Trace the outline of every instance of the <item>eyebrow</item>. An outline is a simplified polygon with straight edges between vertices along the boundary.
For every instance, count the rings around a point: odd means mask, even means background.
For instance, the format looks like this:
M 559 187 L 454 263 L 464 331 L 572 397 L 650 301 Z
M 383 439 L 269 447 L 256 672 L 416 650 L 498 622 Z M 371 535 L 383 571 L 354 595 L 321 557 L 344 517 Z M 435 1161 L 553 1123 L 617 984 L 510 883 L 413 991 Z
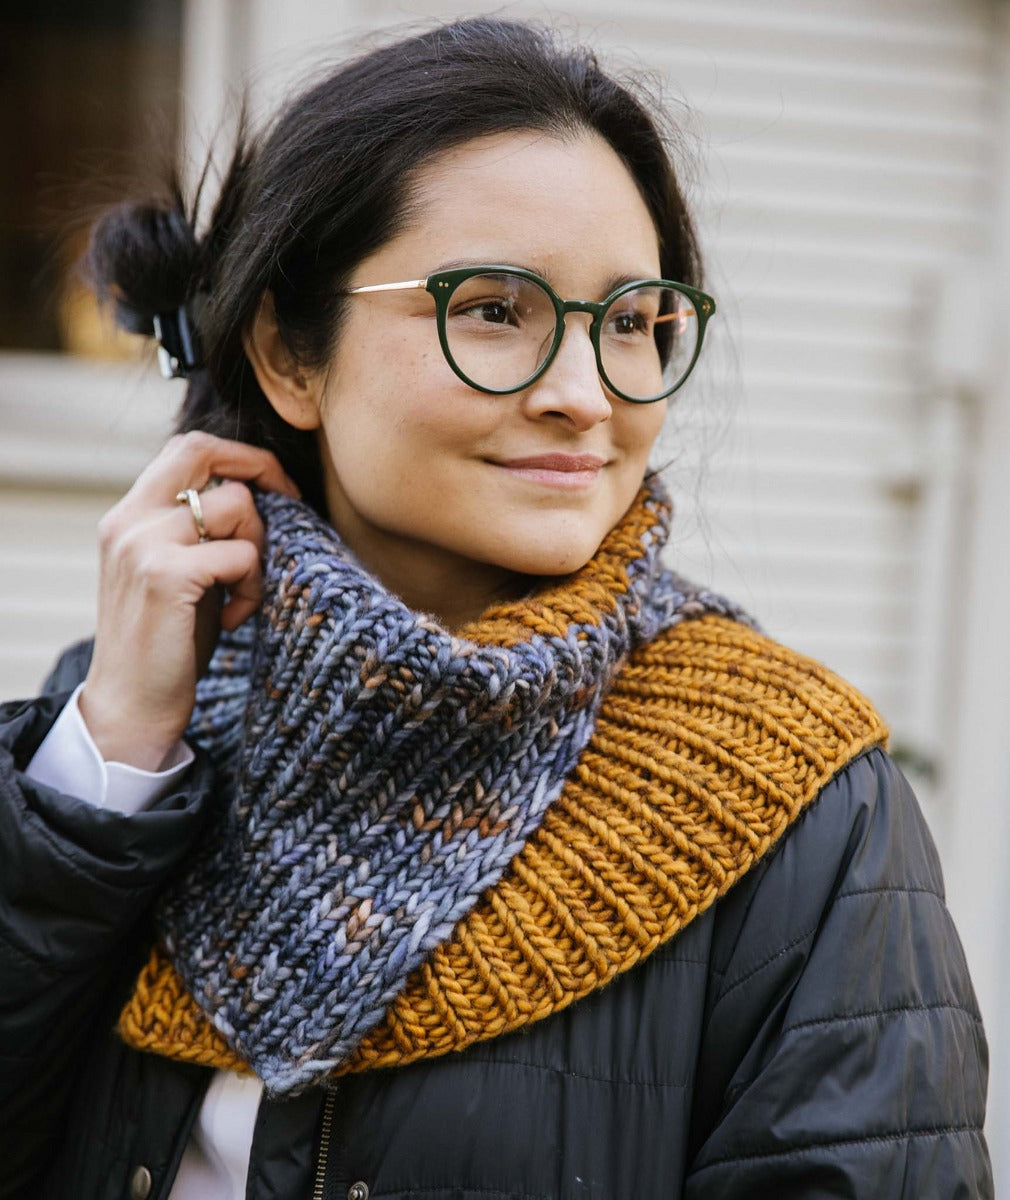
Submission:
M 428 274 L 433 274 L 438 271 L 481 266 L 516 267 L 527 270 L 539 275 L 549 282 L 548 276 L 544 268 L 537 264 L 529 262 L 505 262 L 484 257 L 472 257 L 449 260 L 441 263 Z
M 517 267 L 530 271 L 539 276 L 557 289 L 547 270 L 541 265 L 534 262 L 500 262 L 494 263 L 485 258 L 460 258 L 441 263 L 428 274 L 433 274 L 437 271 L 484 265 L 504 267 Z M 605 282 L 600 294 L 606 296 L 625 284 L 639 280 L 659 277 L 651 274 L 622 273 L 609 276 Z
M 646 274 L 637 274 L 625 273 L 627 274 L 614 275 L 609 278 L 605 284 L 603 294 L 608 295 L 618 288 L 626 284 L 641 280 L 650 279 L 659 277 L 658 275 Z

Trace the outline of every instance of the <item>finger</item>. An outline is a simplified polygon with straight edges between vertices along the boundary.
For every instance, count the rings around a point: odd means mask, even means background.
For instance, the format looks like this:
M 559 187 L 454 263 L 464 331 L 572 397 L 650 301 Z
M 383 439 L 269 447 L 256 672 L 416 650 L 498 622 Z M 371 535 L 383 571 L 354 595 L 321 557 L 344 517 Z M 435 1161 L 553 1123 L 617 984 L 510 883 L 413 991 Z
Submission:
M 180 590 L 194 597 L 204 597 L 215 590 L 227 588 L 228 600 L 220 610 L 220 624 L 226 629 L 233 630 L 258 609 L 262 588 L 262 580 L 259 551 L 253 543 L 247 541 L 229 540 L 204 543 L 182 549 L 170 557 L 177 569 L 185 568 L 188 576 L 187 585 Z
M 180 551 L 178 561 L 185 564 L 190 578 L 196 586 L 205 591 L 216 585 L 224 585 L 233 596 L 244 597 L 258 603 L 261 590 L 261 567 L 258 547 L 251 541 L 233 540 L 209 541 Z
M 222 628 L 230 632 L 234 630 L 255 614 L 259 606 L 257 600 L 243 596 L 230 594 L 220 613 L 220 623 Z
M 221 584 L 242 596 L 258 598 L 261 584 L 260 558 L 258 548 L 251 542 L 234 540 L 212 541 L 193 546 L 131 538 L 125 548 L 114 583 L 120 593 L 128 595 L 142 620 L 147 602 L 181 611 L 199 604 L 205 593 Z
M 256 508 L 252 494 L 245 484 L 234 481 L 226 481 L 220 486 L 199 494 L 199 504 L 207 537 L 213 540 L 239 539 L 253 542 L 262 553 L 265 534 L 263 523 Z M 199 527 L 188 503 L 181 503 L 172 512 L 173 540 L 191 546 L 199 541 Z
M 258 548 L 251 541 L 235 541 L 213 542 L 205 541 L 192 548 L 191 555 L 201 560 L 204 570 L 214 572 L 215 583 L 228 588 L 228 602 L 221 607 L 221 629 L 235 630 L 258 610 L 263 587 L 263 581 Z
M 100 522 L 100 541 L 105 562 L 120 561 L 129 569 L 130 564 L 149 559 L 152 552 L 163 553 L 171 547 L 189 548 L 199 543 L 200 531 L 188 503 L 177 503 L 150 508 L 121 503 Z M 261 554 L 266 532 L 250 491 L 245 484 L 229 482 L 200 495 L 199 502 L 208 539 L 222 541 L 236 539 L 251 542 Z
M 190 487 L 200 491 L 216 476 L 244 481 L 265 490 L 277 491 L 297 498 L 301 493 L 274 455 L 266 449 L 196 431 L 173 437 L 157 457 L 145 469 L 132 489 L 137 497 L 160 503 L 168 496 Z
M 262 578 L 259 552 L 249 561 L 248 570 L 236 578 L 227 587 L 227 601 L 220 609 L 220 623 L 223 628 L 230 631 L 236 628 L 257 611 L 260 605 L 262 590 Z M 232 568 L 237 571 L 242 564 L 239 557 Z M 231 545 L 248 546 L 252 543 L 231 543 Z

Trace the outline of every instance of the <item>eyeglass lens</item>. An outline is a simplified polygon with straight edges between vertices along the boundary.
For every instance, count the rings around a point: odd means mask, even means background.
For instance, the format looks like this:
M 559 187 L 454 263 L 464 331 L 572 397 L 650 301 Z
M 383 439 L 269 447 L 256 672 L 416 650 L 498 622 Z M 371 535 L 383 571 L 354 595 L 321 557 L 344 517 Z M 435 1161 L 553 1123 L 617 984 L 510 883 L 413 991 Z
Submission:
M 449 301 L 445 325 L 447 345 L 457 368 L 475 384 L 495 390 L 517 389 L 535 374 L 551 351 L 556 335 L 556 311 L 550 295 L 538 283 L 521 276 L 500 272 L 471 276 L 456 287 Z M 643 286 L 619 295 L 600 317 L 599 348 L 605 382 L 624 395 L 637 400 L 649 400 L 668 393 L 691 368 L 698 337 L 698 319 L 691 298 L 671 287 Z

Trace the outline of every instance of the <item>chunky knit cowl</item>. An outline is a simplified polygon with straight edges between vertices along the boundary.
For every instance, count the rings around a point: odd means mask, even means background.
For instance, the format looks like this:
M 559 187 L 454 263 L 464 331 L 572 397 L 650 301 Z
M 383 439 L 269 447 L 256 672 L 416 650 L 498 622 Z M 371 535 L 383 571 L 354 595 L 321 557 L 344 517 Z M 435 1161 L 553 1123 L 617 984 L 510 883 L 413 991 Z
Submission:
M 332 1073 L 441 1053 L 554 1011 L 651 950 L 641 936 L 641 916 L 621 900 L 622 883 L 603 860 L 568 864 L 617 891 L 615 911 L 636 948 L 611 970 L 580 971 L 587 986 L 568 986 L 556 942 L 595 935 L 593 915 L 565 902 L 546 941 L 540 936 L 535 897 L 500 906 L 517 872 L 549 831 L 601 736 L 613 739 L 615 726 L 600 714 L 623 670 L 685 622 L 717 618 L 738 637 L 758 638 L 736 607 L 664 570 L 658 558 L 668 532 L 669 503 L 659 483 L 650 482 L 586 567 L 520 601 L 499 604 L 454 634 L 408 608 L 359 565 L 329 526 L 305 505 L 273 494 L 260 499 L 268 533 L 260 617 L 221 641 L 199 690 L 190 735 L 216 762 L 221 786 L 203 841 L 157 911 L 158 942 L 120 1025 L 130 1043 L 179 1057 L 255 1071 L 273 1093 L 294 1093 Z M 707 903 L 762 854 L 813 793 L 809 778 L 778 807 L 777 823 L 755 809 L 751 826 L 724 810 L 732 789 L 714 793 L 706 819 L 742 844 L 728 856 L 716 844 L 684 854 L 683 873 L 701 867 L 716 879 Z M 834 730 L 840 761 L 883 734 L 868 705 L 852 702 L 862 724 Z M 492 1001 L 466 1014 L 467 967 L 446 959 L 460 939 Z M 651 764 L 668 729 L 651 729 L 656 707 L 642 704 L 640 728 L 629 732 Z M 678 826 L 665 818 L 652 823 L 648 835 L 676 851 Z M 639 875 L 656 873 L 646 860 L 622 849 L 618 856 Z M 530 963 L 547 993 L 539 998 L 521 977 L 522 962 Z M 677 682 L 660 672 L 651 681 L 661 694 Z M 489 902 L 503 923 L 492 931 Z M 519 953 L 520 975 L 508 964 Z

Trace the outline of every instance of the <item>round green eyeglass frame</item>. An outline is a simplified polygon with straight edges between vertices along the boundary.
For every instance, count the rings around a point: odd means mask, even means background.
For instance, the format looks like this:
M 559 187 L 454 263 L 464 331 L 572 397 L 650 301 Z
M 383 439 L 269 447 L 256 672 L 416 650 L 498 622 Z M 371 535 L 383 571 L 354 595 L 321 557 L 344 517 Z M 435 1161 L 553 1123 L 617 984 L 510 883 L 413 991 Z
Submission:
M 543 277 L 525 268 L 496 264 L 484 264 L 437 271 L 421 279 L 355 287 L 341 293 L 351 295 L 422 288 L 431 294 L 435 302 L 438 336 L 444 357 L 455 374 L 469 386 L 485 394 L 510 395 L 529 387 L 544 375 L 557 355 L 565 332 L 565 315 L 571 312 L 584 312 L 592 315 L 589 331 L 599 375 L 611 392 L 627 402 L 639 404 L 653 403 L 672 395 L 689 377 L 699 357 L 707 323 L 716 310 L 716 303 L 713 297 L 697 288 L 675 281 L 660 279 L 640 279 L 626 282 L 600 301 L 563 300 Z M 540 286 L 552 301 L 556 316 L 555 335 L 551 346 L 541 363 L 529 377 L 513 387 L 496 389 L 480 384 L 468 377 L 455 361 L 449 347 L 446 326 L 449 304 L 456 287 L 474 276 L 505 273 L 525 279 Z M 696 344 L 690 362 L 678 378 L 661 393 L 645 399 L 628 395 L 612 384 L 603 365 L 600 343 L 602 315 L 619 297 L 644 286 L 660 286 L 680 292 L 691 301 L 698 324 Z

